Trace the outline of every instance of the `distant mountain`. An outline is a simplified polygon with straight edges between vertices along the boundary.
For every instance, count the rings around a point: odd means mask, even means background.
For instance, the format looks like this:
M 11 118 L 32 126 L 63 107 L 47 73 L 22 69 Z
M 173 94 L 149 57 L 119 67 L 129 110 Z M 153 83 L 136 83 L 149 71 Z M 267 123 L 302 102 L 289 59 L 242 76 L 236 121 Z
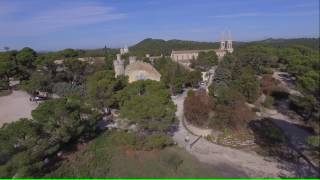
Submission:
M 177 39 L 167 41 L 160 39 L 155 39 L 147 38 L 149 39 L 145 39 L 140 42 L 129 48 L 132 53 L 139 55 L 144 55 L 148 53 L 152 55 L 158 55 L 162 54 L 166 55 L 170 55 L 172 50 L 182 50 L 201 49 L 211 49 L 220 47 L 218 42 L 213 43 L 211 42 L 199 42 L 193 41 L 175 40 Z
M 270 38 L 268 39 L 263 40 L 259 41 L 254 41 L 249 43 L 252 44 L 258 44 L 269 45 L 276 48 L 280 48 L 297 45 L 301 45 L 309 47 L 313 49 L 319 49 L 319 38 L 304 38 L 286 39 L 281 39 L 283 38 L 277 39 Z
M 132 53 L 137 55 L 144 56 L 145 54 L 158 55 L 162 54 L 166 55 L 170 55 L 172 50 L 179 50 L 210 49 L 214 49 L 219 47 L 219 42 L 202 42 L 194 41 L 176 40 L 176 39 L 165 41 L 167 40 L 147 38 L 129 48 Z M 276 39 L 270 38 L 264 40 L 248 42 L 233 42 L 234 48 L 245 45 L 259 44 L 264 45 L 268 45 L 273 47 L 278 48 L 286 47 L 296 45 L 303 45 L 315 49 L 319 49 L 319 38 L 307 38 L 285 39 Z

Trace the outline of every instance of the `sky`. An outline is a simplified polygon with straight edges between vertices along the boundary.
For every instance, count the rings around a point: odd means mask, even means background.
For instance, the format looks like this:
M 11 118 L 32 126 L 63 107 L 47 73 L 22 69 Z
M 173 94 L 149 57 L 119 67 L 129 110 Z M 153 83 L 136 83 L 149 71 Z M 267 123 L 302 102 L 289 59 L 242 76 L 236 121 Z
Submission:
M 232 37 L 235 41 L 249 41 L 273 38 L 319 37 L 319 0 L 201 0 L 0 0 L 0 50 L 6 45 L 12 49 L 20 49 L 27 46 L 39 51 L 44 50 L 60 50 L 66 48 L 84 49 L 108 47 L 121 47 L 126 44 L 130 46 L 146 38 L 171 39 L 176 39 L 215 42 L 219 40 L 223 31 L 231 31 Z

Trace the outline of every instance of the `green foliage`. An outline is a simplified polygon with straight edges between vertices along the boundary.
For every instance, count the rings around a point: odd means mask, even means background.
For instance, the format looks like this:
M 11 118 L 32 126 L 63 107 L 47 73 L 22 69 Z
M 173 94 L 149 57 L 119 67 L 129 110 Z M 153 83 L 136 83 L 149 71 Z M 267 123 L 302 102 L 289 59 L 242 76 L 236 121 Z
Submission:
M 303 97 L 289 95 L 290 104 L 290 108 L 297 112 L 299 114 L 305 119 L 307 124 L 311 125 L 315 131 L 319 133 L 320 131 L 319 123 L 320 115 L 320 104 L 318 100 L 313 96 L 312 95 L 308 95 Z
M 320 136 L 309 136 L 307 139 L 308 144 L 309 144 L 315 147 L 320 147 Z
M 34 70 L 35 66 L 34 66 L 36 58 L 37 58 L 37 53 L 32 49 L 28 47 L 24 48 L 20 51 L 14 51 L 0 52 L 0 81 L 7 81 L 8 78 L 11 77 L 17 78 L 21 80 L 28 79 L 33 70 Z
M 260 94 L 260 86 L 259 82 L 255 76 L 255 72 L 250 68 L 244 68 L 240 70 L 240 75 L 236 77 L 234 81 L 232 81 L 232 86 L 240 92 L 245 97 L 248 102 L 252 103 L 257 99 Z
M 52 91 L 51 80 L 50 76 L 41 72 L 34 72 L 30 78 L 29 80 L 25 81 L 22 82 L 22 88 L 28 92 L 32 94 L 36 92 L 37 91 L 50 92 Z
M 24 66 L 27 68 L 29 68 L 33 67 L 33 64 L 36 59 L 37 54 L 33 49 L 27 47 L 23 48 L 21 51 L 20 50 L 16 56 L 17 61 L 19 65 Z
M 147 54 L 154 55 L 158 55 L 158 56 L 162 54 L 165 55 L 170 55 L 171 51 L 174 50 L 181 50 L 202 49 L 211 49 L 219 46 L 219 44 L 218 43 L 198 42 L 192 41 L 172 40 L 167 41 L 159 39 L 154 39 L 148 38 L 131 47 L 130 46 L 130 51 L 134 54 L 143 57 Z
M 92 104 L 98 108 L 111 107 L 117 106 L 116 92 L 122 89 L 126 86 L 128 80 L 124 77 L 120 77 L 116 79 L 114 75 L 114 72 L 109 70 L 105 70 L 107 71 L 99 71 L 92 75 L 87 78 L 86 82 L 87 96 L 91 103 Z
M 37 109 L 32 112 L 32 116 L 35 122 L 39 123 L 49 139 L 54 138 L 58 142 L 66 143 L 73 139 L 77 138 L 84 132 L 88 133 L 88 135 L 95 134 L 95 125 L 98 118 L 98 113 L 92 113 L 90 107 L 82 104 L 80 100 L 71 98 L 66 99 L 62 99 L 52 100 L 41 103 Z
M 273 48 L 267 46 L 257 45 L 248 45 L 250 46 L 245 46 L 239 49 L 235 54 L 239 61 L 236 63 L 239 63 L 241 67 L 248 66 L 252 68 L 252 69 L 256 71 L 257 74 L 261 74 L 265 73 L 266 69 L 272 67 L 277 67 L 278 63 L 278 59 L 276 50 Z
M 118 145 L 127 145 L 133 147 L 135 147 L 137 144 L 139 139 L 138 138 L 135 133 L 130 132 L 120 131 L 115 131 L 117 132 L 113 132 L 110 137 L 112 141 L 113 144 Z
M 198 69 L 202 71 L 207 71 L 213 67 L 211 66 L 214 66 L 218 64 L 218 58 L 215 52 L 214 51 L 210 51 L 208 52 L 200 52 L 197 59 L 192 61 L 191 67 Z
M 107 53 L 105 56 L 105 59 L 106 65 L 105 65 L 107 70 L 113 70 L 114 66 L 113 68 L 113 62 L 116 58 L 116 55 L 111 53 Z
M 68 49 L 64 49 L 62 52 L 62 55 L 66 58 L 73 58 L 78 56 L 78 52 L 76 50 L 69 48 Z
M 100 114 L 87 105 L 82 103 L 80 98 L 74 97 L 70 97 L 67 99 L 60 99 L 47 101 L 40 104 L 37 109 L 32 112 L 33 120 L 24 119 L 8 124 L 4 125 L 0 130 L 0 177 L 38 177 L 42 175 L 44 166 L 43 160 L 53 155 L 66 144 L 71 142 L 80 138 L 88 138 L 94 136 L 96 132 L 96 124 L 99 119 L 101 119 Z
M 315 96 L 319 96 L 320 95 L 319 91 L 320 91 L 319 81 L 320 83 L 320 76 L 319 71 L 309 71 L 307 72 L 298 78 L 298 87 L 303 93 L 307 94 L 311 94 Z
M 191 97 L 195 95 L 195 91 L 191 90 L 190 89 L 187 93 L 187 97 Z
M 175 62 L 168 58 L 163 58 L 155 60 L 154 65 L 156 69 L 160 72 L 161 76 L 161 80 L 170 90 L 172 94 L 175 94 L 180 93 L 183 91 L 183 87 L 197 87 L 199 83 L 201 80 L 201 72 L 197 71 L 190 71 L 181 65 Z
M 11 53 L 5 52 L 7 53 L 0 53 L 0 90 L 3 89 L 8 89 L 9 87 L 9 79 L 11 76 L 13 72 L 15 66 L 12 57 Z
M 274 102 L 274 98 L 271 96 L 266 96 L 266 98 L 264 102 L 263 101 L 263 106 L 268 107 L 266 108 L 271 108 L 273 106 Z
M 286 39 L 274 39 L 271 38 L 264 40 L 250 43 L 253 44 L 258 44 L 267 45 L 276 48 L 284 48 L 298 45 L 303 46 L 317 50 L 319 49 L 319 38 L 304 38 Z
M 131 148 L 121 144 L 119 145 L 114 143 L 113 138 L 113 133 L 117 134 L 120 132 L 110 131 L 102 134 L 87 144 L 83 149 L 72 154 L 73 160 L 71 161 L 66 160 L 61 163 L 62 165 L 45 176 L 47 178 L 125 178 L 155 178 L 184 177 L 193 178 L 208 177 L 212 178 L 217 176 L 216 172 L 209 166 L 200 162 L 181 148 L 174 147 L 170 147 L 154 151 L 145 151 L 141 150 L 137 151 Z M 138 141 L 143 141 L 143 139 L 139 139 Z M 123 136 L 126 132 L 122 132 Z
M 169 130 L 172 124 L 175 120 L 175 113 L 176 109 L 175 106 L 171 100 L 169 91 L 165 87 L 162 83 L 149 80 L 144 81 L 137 81 L 130 84 L 126 87 L 119 93 L 120 107 L 120 116 L 126 119 L 132 123 L 138 124 L 139 128 L 143 130 L 156 131 L 165 131 Z
M 77 95 L 84 96 L 85 94 L 85 90 L 83 86 L 84 85 L 75 85 L 70 83 L 62 82 L 57 82 L 59 83 L 54 83 L 52 88 L 52 92 L 55 94 L 60 95 L 58 96 L 64 97 L 73 95 Z
M 64 74 L 68 81 L 71 82 L 78 84 L 80 84 L 84 82 L 85 78 L 86 69 L 88 65 L 86 62 L 78 61 L 80 60 L 76 59 L 71 58 L 69 59 L 64 60 L 63 65 L 64 65 L 66 69 L 65 68 Z
M 218 92 L 218 96 L 215 97 L 215 106 L 214 110 L 215 112 L 215 116 L 211 118 L 209 122 L 209 126 L 210 126 L 217 129 L 226 128 L 233 129 L 237 130 L 246 128 L 247 123 L 254 117 L 253 113 L 245 104 L 245 97 L 240 93 L 233 89 L 226 87 L 224 88 L 220 88 Z
M 144 145 L 144 149 L 148 150 L 155 149 L 163 149 L 165 147 L 172 145 L 173 143 L 173 142 L 170 136 L 159 134 L 154 134 L 156 135 L 147 136 Z

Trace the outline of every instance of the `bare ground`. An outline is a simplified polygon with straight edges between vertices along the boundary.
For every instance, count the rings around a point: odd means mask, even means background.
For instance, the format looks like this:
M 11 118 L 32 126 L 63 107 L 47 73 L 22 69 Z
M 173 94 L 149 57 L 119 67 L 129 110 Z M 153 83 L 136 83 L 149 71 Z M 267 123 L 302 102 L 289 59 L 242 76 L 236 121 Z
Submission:
M 16 121 L 20 118 L 31 118 L 31 111 L 35 109 L 38 105 L 36 102 L 33 102 L 29 101 L 29 97 L 30 97 L 26 92 L 22 91 L 14 91 L 9 95 L 0 97 L 0 128 L 5 123 Z

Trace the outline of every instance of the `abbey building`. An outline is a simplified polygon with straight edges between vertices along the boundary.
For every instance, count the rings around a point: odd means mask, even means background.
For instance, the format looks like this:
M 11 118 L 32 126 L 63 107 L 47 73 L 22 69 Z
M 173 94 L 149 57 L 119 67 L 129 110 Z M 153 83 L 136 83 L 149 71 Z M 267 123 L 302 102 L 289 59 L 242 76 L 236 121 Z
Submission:
M 219 49 L 215 49 L 197 50 L 183 50 L 175 51 L 173 50 L 171 54 L 171 58 L 175 61 L 183 65 L 189 66 L 191 64 L 191 60 L 195 60 L 197 59 L 200 52 L 205 52 L 214 51 L 220 60 L 221 59 L 227 54 L 225 53 L 233 53 L 233 48 L 232 43 L 231 34 L 230 31 L 228 37 L 226 40 L 223 32 L 220 42 L 220 47 Z

